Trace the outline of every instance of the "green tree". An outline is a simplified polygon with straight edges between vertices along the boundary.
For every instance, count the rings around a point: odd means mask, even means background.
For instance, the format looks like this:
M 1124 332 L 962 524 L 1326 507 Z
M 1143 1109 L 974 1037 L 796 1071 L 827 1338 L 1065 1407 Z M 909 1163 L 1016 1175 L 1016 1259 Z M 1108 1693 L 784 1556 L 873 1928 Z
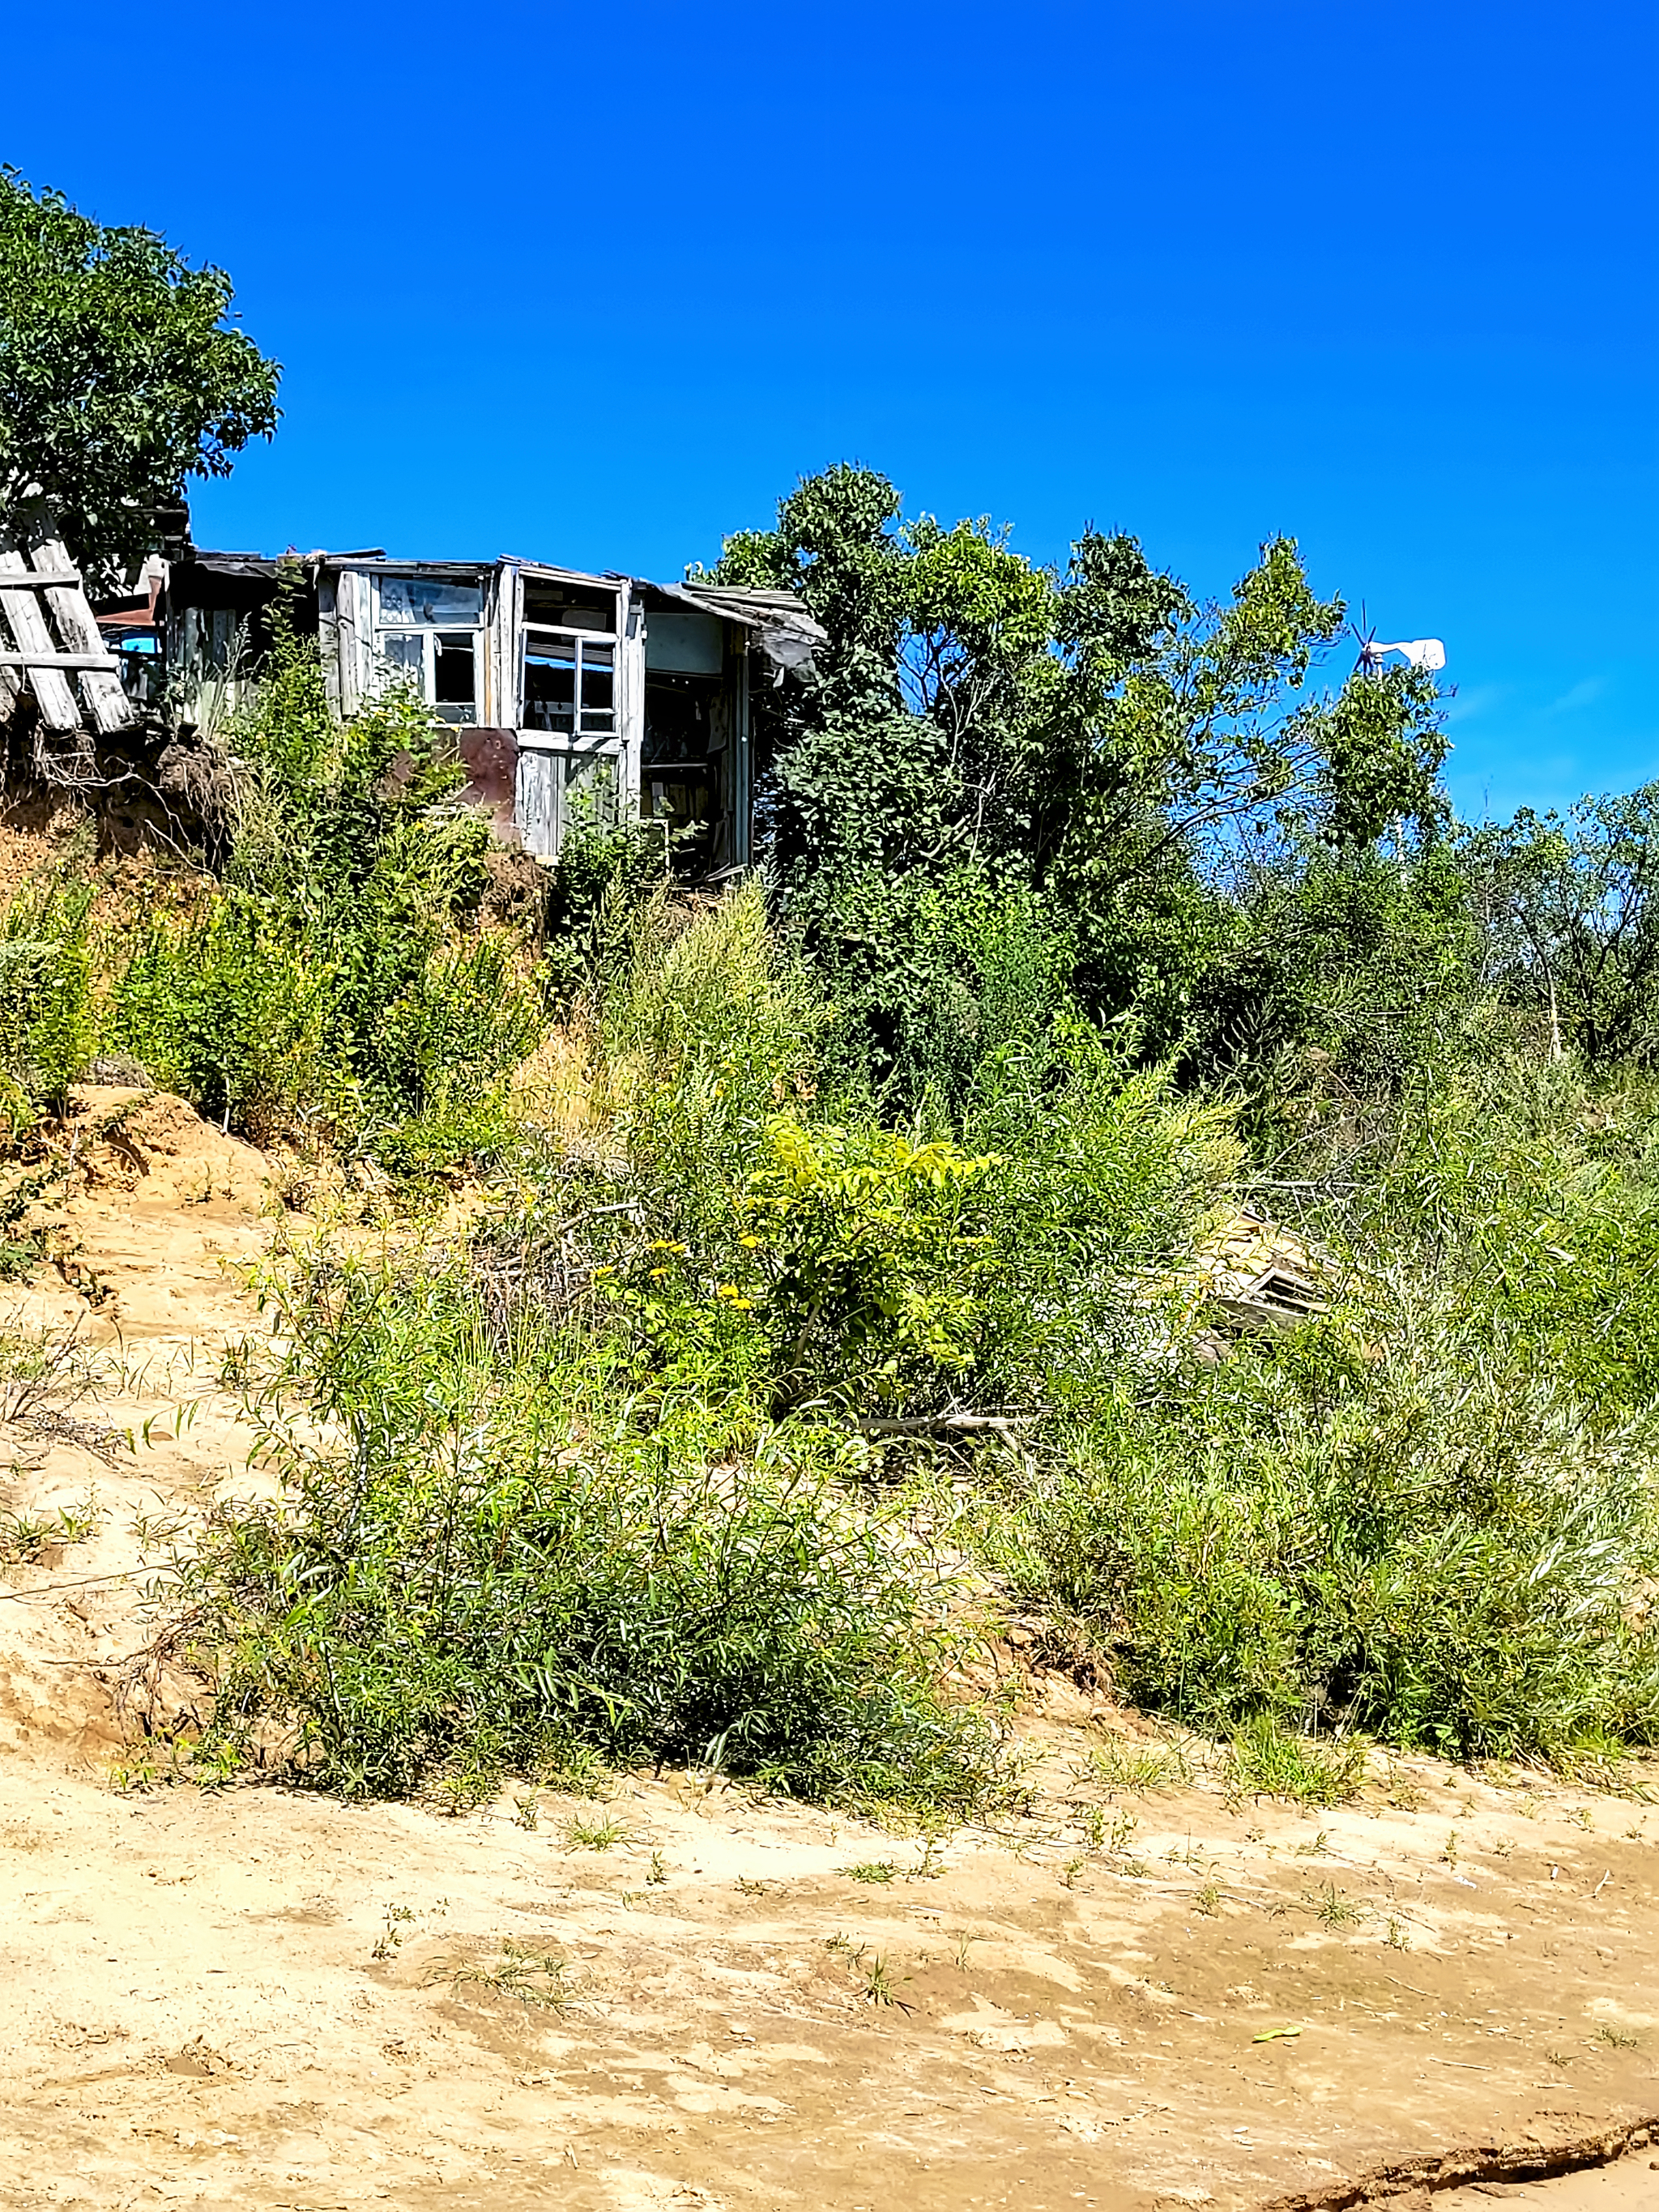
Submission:
M 156 543 L 156 511 L 178 506 L 190 476 L 223 476 L 248 441 L 274 434 L 279 368 L 228 321 L 233 295 L 228 277 L 215 267 L 193 268 L 158 234 L 138 227 L 106 228 L 73 209 L 58 191 L 34 191 L 13 168 L 0 168 L 0 512 L 36 484 L 54 502 L 66 542 L 95 590 L 114 586 Z
M 1629 1059 L 1651 1063 L 1659 1054 L 1659 785 L 1650 783 L 1629 794 L 1585 798 L 1565 817 L 1523 810 L 1510 823 L 1474 830 L 1465 842 L 1465 862 L 1485 925 L 1488 979 L 1503 997 L 1547 1022 L 1557 1050 L 1571 1044 L 1594 1066 Z
M 1223 603 L 1200 606 L 1179 580 L 1154 568 L 1132 536 L 1084 531 L 1062 574 L 1031 564 L 986 517 L 946 527 L 927 514 L 907 521 L 895 487 L 876 472 L 844 465 L 804 481 L 780 504 L 776 528 L 728 538 L 716 580 L 795 589 L 830 635 L 816 680 L 790 680 L 757 702 L 763 833 L 785 901 L 825 967 L 838 1004 L 854 1007 L 878 1073 L 927 1059 L 914 1047 L 923 1034 L 973 1036 L 951 1008 L 981 1004 L 985 947 L 1030 937 L 1023 919 L 1005 930 L 986 902 L 1042 900 L 1064 924 L 1073 988 L 1097 1014 L 1138 1016 L 1150 1050 L 1164 1053 L 1184 1040 L 1218 972 L 1235 964 L 1242 934 L 1236 880 L 1313 851 L 1355 856 L 1389 836 L 1431 833 L 1445 811 L 1436 779 L 1445 751 L 1432 680 L 1415 671 L 1352 673 L 1333 688 L 1314 679 L 1343 626 L 1343 601 L 1316 595 L 1292 539 L 1273 539 Z M 916 931 L 932 912 L 924 886 L 973 922 Z

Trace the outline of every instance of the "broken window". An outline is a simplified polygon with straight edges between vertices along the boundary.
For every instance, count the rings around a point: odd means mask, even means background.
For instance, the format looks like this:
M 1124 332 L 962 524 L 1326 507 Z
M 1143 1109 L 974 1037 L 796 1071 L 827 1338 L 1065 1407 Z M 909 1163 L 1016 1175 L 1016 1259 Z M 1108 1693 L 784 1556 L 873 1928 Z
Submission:
M 418 633 L 404 635 L 394 634 L 382 638 L 380 642 L 380 657 L 387 668 L 394 676 L 410 681 L 424 697 L 424 638 Z
M 379 579 L 379 618 L 380 624 L 428 627 L 481 623 L 483 617 L 483 588 L 478 583 L 437 581 L 417 576 L 383 576 Z
M 375 579 L 375 651 L 387 678 L 407 683 L 443 720 L 471 725 L 480 720 L 479 678 L 483 663 L 483 587 L 479 582 L 384 575 Z
M 569 737 L 574 734 L 579 655 L 577 642 L 527 632 L 525 651 L 524 674 L 524 726 Z
M 473 633 L 435 632 L 434 635 L 435 662 L 434 702 L 441 708 L 465 708 L 470 711 L 463 719 L 471 719 L 476 708 L 477 679 L 477 649 Z
M 617 627 L 617 601 L 616 591 L 604 587 L 526 575 L 523 581 L 525 623 L 533 627 L 584 631 L 614 635 Z
M 615 733 L 615 648 L 613 643 L 526 629 L 524 658 L 524 726 L 564 736 L 606 736 Z

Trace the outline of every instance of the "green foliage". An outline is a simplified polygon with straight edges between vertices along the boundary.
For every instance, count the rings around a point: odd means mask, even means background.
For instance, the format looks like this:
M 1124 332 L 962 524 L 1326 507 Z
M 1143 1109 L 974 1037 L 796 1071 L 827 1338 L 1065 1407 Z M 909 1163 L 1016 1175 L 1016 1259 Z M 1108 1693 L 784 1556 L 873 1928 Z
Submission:
M 907 1404 L 933 1379 L 958 1377 L 974 1364 L 985 1279 L 995 1263 L 988 1239 L 977 1231 L 969 1188 L 1002 1164 L 993 1156 L 971 1157 L 945 1140 L 917 1141 L 897 1132 L 805 1127 L 793 1115 L 780 1115 L 768 1124 L 762 1161 L 750 1173 L 738 1212 L 746 1228 L 738 1244 L 750 1263 L 737 1271 L 761 1297 L 773 1337 L 775 1382 L 785 1394 L 819 1396 L 852 1392 L 870 1409 Z M 728 1294 L 743 1300 L 743 1285 L 732 1285 Z
M 1237 1793 L 1280 1797 L 1302 1804 L 1322 1807 L 1348 1802 L 1357 1796 L 1364 1780 L 1365 1747 L 1352 1739 L 1325 1742 L 1289 1732 L 1278 1724 L 1271 1712 L 1262 1709 L 1244 1722 L 1232 1739 L 1230 1784 Z M 1342 1915 L 1334 1911 L 1333 1923 Z
M 960 1403 L 1032 1406 L 1085 1395 L 1150 1320 L 1144 1273 L 1185 1246 L 1234 1157 L 1216 1116 L 1172 1097 L 1164 1076 L 1131 1073 L 1094 1030 L 1075 1020 L 983 1054 L 954 1129 L 884 1126 L 860 1092 L 819 1097 L 811 1051 L 830 1017 L 768 936 L 758 891 L 751 885 L 665 939 L 652 909 L 600 1002 L 594 1096 L 611 1100 L 628 1161 L 594 1163 L 562 1192 L 556 1215 L 532 1206 L 513 1236 L 531 1252 L 563 1243 L 571 1218 L 607 1299 L 633 1332 L 638 1376 L 654 1389 L 690 1362 L 703 1387 L 744 1388 L 778 1410 L 796 1403 L 832 1404 L 866 1419 L 929 1414 Z
M 995 1748 L 979 1714 L 941 1700 L 911 1583 L 878 1516 L 851 1510 L 837 1480 L 848 1467 L 846 1441 L 811 1426 L 738 1425 L 688 1395 L 642 1425 L 613 1399 L 603 1352 L 525 1316 L 506 1334 L 489 1326 L 478 1285 L 453 1261 L 425 1268 L 405 1261 L 397 1269 L 325 1268 L 301 1284 L 281 1315 L 306 1413 L 269 1401 L 266 1449 L 284 1487 L 279 1502 L 226 1509 L 182 1573 L 196 1640 L 219 1677 L 215 1741 L 233 1753 L 272 1723 L 290 1728 L 289 1758 L 313 1780 L 357 1795 L 444 1784 L 461 1798 L 488 1795 L 507 1772 L 556 1769 L 586 1748 L 620 1765 L 655 1759 L 712 1765 L 800 1795 L 964 1814 L 997 1791 Z
M 1644 1598 L 1659 1560 L 1652 1373 L 1645 1355 L 1656 1269 L 1651 1198 L 1607 1172 L 1564 1180 L 1561 1144 L 1525 1169 L 1527 1113 L 1504 1115 L 1502 1089 L 1522 1087 L 1512 1066 L 1486 1093 L 1442 1107 L 1415 1148 L 1326 1225 L 1341 1235 L 1352 1304 L 1327 1321 L 1248 1346 L 1210 1369 L 1175 1363 L 1118 1389 L 1109 1407 L 1073 1430 L 1059 1458 L 1015 1513 L 1024 1534 L 991 1530 L 1025 1600 L 1054 1602 L 1108 1650 L 1129 1695 L 1217 1733 L 1318 1720 L 1452 1755 L 1555 1755 L 1659 1737 L 1659 1632 Z M 1559 1237 L 1570 1224 L 1586 1255 L 1581 1280 Z
M 1594 1066 L 1609 1066 L 1623 1059 L 1651 1065 L 1659 1050 L 1659 785 L 1649 784 L 1627 795 L 1585 799 L 1565 817 L 1524 810 L 1510 825 L 1473 831 L 1465 840 L 1464 860 L 1485 922 L 1489 981 L 1510 1002 L 1528 1010 L 1558 1044 L 1568 1042 Z
M 753 880 L 741 890 L 689 915 L 673 906 L 661 884 L 639 906 L 616 902 L 605 926 L 611 946 L 605 966 L 592 980 L 592 1013 L 603 1090 L 635 1171 L 699 1220 L 747 1165 L 767 1119 L 788 1099 L 814 1088 L 818 1048 L 831 1016 L 805 973 L 769 927 L 763 886 Z
M 815 680 L 789 682 L 756 702 L 762 838 L 787 913 L 848 1018 L 848 1060 L 866 1056 L 895 1103 L 914 1109 L 930 1089 L 959 1096 L 979 1034 L 976 936 L 1007 950 L 1037 925 L 1052 1001 L 1072 998 L 1092 1018 L 1129 1019 L 1148 1058 L 1187 1053 L 1196 1072 L 1224 1024 L 1235 1053 L 1249 1032 L 1230 1012 L 1271 951 L 1260 872 L 1302 873 L 1282 855 L 1317 850 L 1352 872 L 1364 868 L 1384 833 L 1428 841 L 1445 811 L 1435 781 L 1444 751 L 1433 684 L 1419 672 L 1360 672 L 1321 693 L 1312 679 L 1342 626 L 1343 602 L 1316 595 L 1291 539 L 1271 539 L 1224 604 L 1201 608 L 1127 535 L 1085 531 L 1060 575 L 1033 567 L 986 518 L 947 528 L 927 514 L 906 521 L 894 487 L 871 471 L 843 465 L 803 482 L 780 504 L 776 529 L 728 539 L 717 579 L 795 588 L 830 633 Z M 1320 981 L 1356 998 L 1375 988 L 1376 971 L 1350 978 L 1337 932 L 1327 932 Z M 1285 975 L 1264 1044 L 1317 1025 L 1289 1003 Z
M 1397 1122 L 1402 1100 L 1477 1054 L 1490 1009 L 1476 988 L 1480 943 L 1464 872 L 1449 842 L 1431 837 L 1413 850 L 1392 853 L 1371 848 L 1295 847 L 1258 871 L 1225 908 L 1217 903 L 1204 969 L 1182 1006 L 1185 1065 L 1196 1075 L 1249 1086 L 1245 1125 L 1262 1152 L 1291 1158 L 1334 1142 L 1349 1155 L 1386 1138 Z
M 232 295 L 228 277 L 214 267 L 192 268 L 156 234 L 136 227 L 105 228 L 76 212 L 58 191 L 34 192 L 14 169 L 0 167 L 0 512 L 35 483 L 53 501 L 70 549 L 98 585 L 115 586 L 156 542 L 155 510 L 178 505 L 188 477 L 228 475 L 234 455 L 252 438 L 270 438 L 276 426 L 278 370 L 228 319 Z
M 290 1770 L 355 1794 L 430 1788 L 465 1802 L 505 1777 L 658 1759 L 715 1764 L 803 1795 L 955 1815 L 1006 1790 L 983 1714 L 941 1689 L 949 1580 L 868 1480 L 938 1462 L 978 1478 L 951 1531 L 1063 1646 L 1103 1659 L 1129 1697 L 1226 1742 L 1234 1787 L 1334 1803 L 1358 1789 L 1368 1738 L 1455 1755 L 1577 1757 L 1658 1739 L 1659 1176 L 1651 1086 L 1650 792 L 1476 836 L 1448 830 L 1436 694 L 1413 671 L 1319 680 L 1344 616 L 1279 538 L 1218 605 L 1200 606 L 1128 536 L 1084 532 L 1062 573 L 1035 568 L 988 522 L 908 519 L 884 477 L 845 467 L 799 484 L 771 530 L 728 538 L 718 580 L 798 590 L 830 633 L 817 672 L 756 696 L 769 875 L 717 900 L 681 900 L 638 829 L 579 831 L 550 875 L 538 975 L 524 945 L 477 928 L 485 833 L 458 807 L 449 737 L 402 693 L 343 727 L 329 714 L 316 656 L 281 611 L 257 703 L 234 732 L 240 811 L 222 886 L 143 927 L 100 984 L 84 907 L 28 905 L 0 943 L 0 1065 L 27 1115 L 110 1036 L 215 1114 L 258 1134 L 313 1126 L 417 1182 L 506 1148 L 505 1082 L 553 1007 L 566 1016 L 558 1142 L 514 1143 L 513 1186 L 459 1246 L 380 1266 L 307 1262 L 276 1294 L 288 1367 L 263 1409 L 279 1497 L 222 1512 L 182 1576 L 196 1648 L 220 1685 L 211 1753 L 231 1765 L 280 1735 Z M 1241 1185 L 1307 1237 L 1330 1310 L 1298 1329 L 1233 1342 L 1206 1300 L 1198 1253 L 1223 1198 Z
M 0 909 L 0 1116 L 17 1134 L 33 1121 L 35 1108 L 60 1109 L 70 1083 L 83 1076 L 97 1048 L 97 1024 L 88 934 L 94 886 L 67 873 L 25 888 Z
M 466 934 L 483 888 L 489 832 L 478 817 L 448 803 L 461 778 L 448 734 L 408 695 L 394 692 L 344 726 L 329 712 L 315 644 L 299 636 L 279 601 L 271 651 L 253 704 L 234 732 L 245 769 L 236 835 L 220 889 L 184 915 L 156 915 L 141 932 L 113 989 L 115 1042 L 207 1113 L 262 1141 L 315 1124 L 404 1171 L 424 1176 L 499 1142 L 501 1113 L 491 1094 L 540 1035 L 538 995 L 513 945 L 498 937 Z
M 544 993 L 550 1007 L 567 1018 L 593 977 L 607 973 L 629 939 L 638 911 L 666 890 L 667 857 L 659 825 L 624 821 L 611 825 L 579 817 L 567 825 L 558 856 L 547 872 L 542 931 Z
M 1462 1329 L 1502 1342 L 1529 1373 L 1572 1390 L 1595 1434 L 1644 1417 L 1659 1398 L 1659 1158 L 1653 1079 L 1638 1069 L 1612 1086 L 1569 1063 L 1538 1060 L 1510 1047 L 1486 1063 L 1449 1072 L 1399 1131 L 1387 1173 L 1352 1191 L 1345 1206 L 1346 1238 L 1382 1254 L 1429 1244 L 1436 1255 L 1446 1307 Z
M 945 877 L 866 875 L 849 879 L 825 905 L 815 932 L 817 965 L 837 1017 L 825 1058 L 836 1079 L 849 1088 L 865 1087 L 877 1097 L 958 1115 L 972 1094 L 981 1069 L 1011 1050 L 1040 1044 L 1066 1010 L 1073 946 L 1047 902 L 1025 887 L 1000 885 L 978 869 L 963 868 Z
M 114 1035 L 119 1048 L 134 1054 L 161 1086 L 187 1097 L 203 1114 L 264 1143 L 299 1127 L 303 1111 L 334 1113 L 342 1105 L 324 1054 L 324 1030 L 331 978 L 331 966 L 307 958 L 304 945 L 283 941 L 264 927 L 258 912 L 238 902 L 215 898 L 193 915 L 154 918 L 138 938 L 116 986 Z

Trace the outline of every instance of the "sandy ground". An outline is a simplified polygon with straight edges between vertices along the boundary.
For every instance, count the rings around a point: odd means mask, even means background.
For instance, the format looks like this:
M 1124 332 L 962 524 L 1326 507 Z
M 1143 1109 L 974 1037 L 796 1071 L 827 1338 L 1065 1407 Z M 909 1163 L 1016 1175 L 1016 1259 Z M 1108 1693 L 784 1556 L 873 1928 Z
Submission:
M 1228 1801 L 1218 1785 L 1140 1794 L 1106 1786 L 1089 1764 L 1105 1732 L 1138 1724 L 1058 1683 L 1035 1685 L 1030 1732 L 1038 1810 L 1003 1832 L 962 1832 L 936 1847 L 679 1776 L 621 1778 L 603 1805 L 529 1794 L 459 1820 L 408 1805 L 357 1808 L 264 1787 L 213 1795 L 144 1778 L 113 1710 L 121 1661 L 142 1642 L 137 1531 L 248 1483 L 249 1432 L 222 1377 L 228 1349 L 258 1325 L 239 1269 L 270 1233 L 258 1157 L 152 1102 L 122 1124 L 133 1157 L 91 1143 L 64 1212 L 64 1261 L 9 1298 L 23 1322 L 77 1326 L 103 1364 L 87 1431 L 0 1437 L 11 1511 L 94 1498 L 97 1531 L 0 1575 L 0 2204 L 23 2206 L 427 2207 L 737 2208 L 1102 2208 L 1399 2205 L 1600 2212 L 1659 2206 L 1658 1807 L 1546 1780 L 1401 1762 L 1340 1810 Z

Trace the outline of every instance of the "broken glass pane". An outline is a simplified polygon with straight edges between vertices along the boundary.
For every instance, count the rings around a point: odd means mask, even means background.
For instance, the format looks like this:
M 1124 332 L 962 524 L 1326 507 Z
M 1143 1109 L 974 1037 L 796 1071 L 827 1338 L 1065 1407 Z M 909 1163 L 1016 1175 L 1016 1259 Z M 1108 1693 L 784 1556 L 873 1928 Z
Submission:
M 614 726 L 614 655 L 611 648 L 583 642 L 581 648 L 581 728 L 586 732 L 610 732 Z
M 528 624 L 613 634 L 617 627 L 617 598 L 614 592 L 526 577 L 524 583 L 524 618 Z
M 377 641 L 380 658 L 390 677 L 410 683 L 421 696 L 424 696 L 424 637 L 417 633 L 381 635 Z
M 435 640 L 436 654 L 434 701 L 440 706 L 465 711 L 447 714 L 445 720 L 471 720 L 477 712 L 476 648 L 473 633 L 439 633 Z
M 483 611 L 483 591 L 481 584 L 434 580 L 417 576 L 403 577 L 382 576 L 378 581 L 380 619 L 384 623 L 428 624 L 481 621 Z

